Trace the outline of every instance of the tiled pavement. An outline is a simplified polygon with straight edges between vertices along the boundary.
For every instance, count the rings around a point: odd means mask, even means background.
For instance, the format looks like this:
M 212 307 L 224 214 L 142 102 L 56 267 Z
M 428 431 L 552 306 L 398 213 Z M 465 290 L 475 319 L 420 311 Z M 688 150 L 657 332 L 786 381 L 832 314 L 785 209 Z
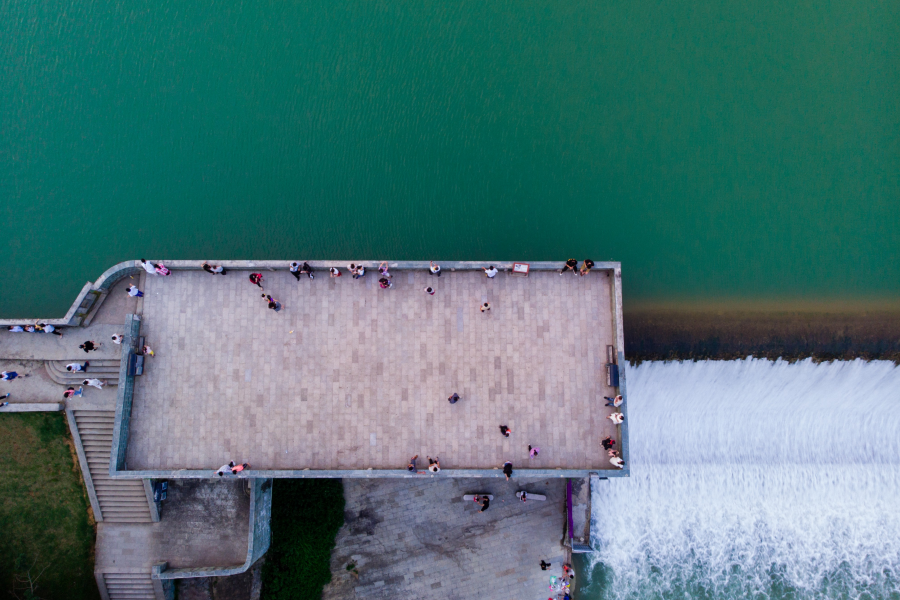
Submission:
M 565 481 L 561 479 L 535 481 L 492 479 L 435 479 L 429 481 L 344 479 L 346 524 L 339 532 L 331 559 L 332 581 L 323 591 L 323 600 L 402 598 L 445 600 L 488 598 L 492 600 L 546 598 L 551 595 L 548 585 L 550 575 L 560 575 L 564 549 L 561 545 L 565 511 Z M 461 495 L 475 492 L 489 492 L 496 496 L 487 512 L 480 513 L 474 502 L 464 502 Z M 549 496 L 547 501 L 522 503 L 513 494 L 522 488 Z M 539 564 L 542 559 L 552 563 L 551 570 L 541 571 Z M 345 569 L 351 563 L 357 567 L 358 576 Z
M 443 468 L 494 468 L 511 459 L 517 467 L 600 469 L 609 468 L 599 440 L 614 433 L 602 397 L 613 393 L 605 384 L 606 345 L 614 342 L 609 273 L 597 271 L 584 278 L 537 271 L 524 279 L 501 274 L 489 281 L 479 272 L 446 272 L 440 279 L 425 272 L 394 272 L 394 288 L 381 291 L 372 272 L 360 281 L 345 274 L 335 281 L 321 271 L 315 280 L 296 281 L 287 271 L 265 272 L 265 289 L 285 305 L 280 313 L 269 310 L 245 271 L 234 271 L 223 277 L 199 271 L 176 271 L 170 278 L 147 277 L 142 333 L 157 352 L 137 381 L 127 456 L 128 469 L 214 469 L 231 459 L 252 464 L 255 469 L 402 469 L 411 455 L 440 455 Z M 537 460 L 527 460 L 528 443 L 542 447 Z M 497 428 L 508 424 L 515 432 L 506 440 Z M 451 407 L 446 398 L 455 390 L 463 399 Z M 493 306 L 487 314 L 478 310 L 485 300 Z M 438 291 L 434 297 L 422 292 L 430 284 Z

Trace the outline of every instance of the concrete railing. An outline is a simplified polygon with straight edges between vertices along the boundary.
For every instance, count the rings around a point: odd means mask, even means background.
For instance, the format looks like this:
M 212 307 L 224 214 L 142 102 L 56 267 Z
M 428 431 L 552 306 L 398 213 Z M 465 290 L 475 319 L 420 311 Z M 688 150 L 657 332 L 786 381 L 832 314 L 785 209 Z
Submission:
M 109 469 L 111 477 L 126 469 L 126 453 L 134 391 L 134 375 L 129 373 L 130 362 L 136 351 L 136 347 L 140 332 L 141 321 L 139 316 L 128 314 L 125 321 L 123 346 L 117 392 L 117 400 Z
M 203 577 L 226 576 L 242 573 L 249 569 L 269 549 L 271 537 L 272 479 L 253 479 L 251 485 L 248 543 L 246 558 L 243 564 L 235 566 L 219 566 L 167 569 L 162 569 L 158 572 L 153 572 L 152 577 L 162 580 Z

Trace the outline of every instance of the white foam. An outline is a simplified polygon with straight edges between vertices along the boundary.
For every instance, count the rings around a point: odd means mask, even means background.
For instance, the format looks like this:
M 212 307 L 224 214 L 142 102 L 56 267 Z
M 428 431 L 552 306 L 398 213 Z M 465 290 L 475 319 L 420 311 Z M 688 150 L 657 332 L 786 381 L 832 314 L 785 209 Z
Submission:
M 613 480 L 595 490 L 593 500 L 594 562 L 602 562 L 613 571 L 613 582 L 605 591 L 605 597 L 689 596 L 738 597 L 784 595 L 799 597 L 859 597 L 861 593 L 882 597 L 900 589 L 900 369 L 887 362 L 790 363 L 748 360 L 689 363 L 647 363 L 628 369 L 631 479 Z

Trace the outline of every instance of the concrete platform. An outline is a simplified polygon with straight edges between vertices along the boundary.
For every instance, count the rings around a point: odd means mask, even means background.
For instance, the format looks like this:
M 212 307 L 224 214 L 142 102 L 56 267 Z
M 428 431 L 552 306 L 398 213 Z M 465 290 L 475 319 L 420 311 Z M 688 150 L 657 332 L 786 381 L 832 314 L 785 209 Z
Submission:
M 287 271 L 265 271 L 265 290 L 285 305 L 279 314 L 269 309 L 245 271 L 234 270 L 224 277 L 197 271 L 175 271 L 172 277 L 146 277 L 142 332 L 156 352 L 136 382 L 126 459 L 129 470 L 213 469 L 230 460 L 252 463 L 253 469 L 326 470 L 404 469 L 410 456 L 440 456 L 443 469 L 495 469 L 508 459 L 519 469 L 608 469 L 610 465 L 599 441 L 615 433 L 602 397 L 614 394 L 605 382 L 606 347 L 615 343 L 612 272 L 595 270 L 585 278 L 535 270 L 525 279 L 503 273 L 489 280 L 479 271 L 446 272 L 438 278 L 425 271 L 394 271 L 393 289 L 380 290 L 374 269 L 362 280 L 353 280 L 344 268 L 342 277 L 334 280 L 320 270 L 315 280 L 295 280 Z M 542 448 L 538 459 L 528 460 L 528 443 Z M 504 439 L 497 428 L 502 424 L 513 428 L 512 437 Z M 457 391 L 463 399 L 451 406 L 446 399 Z M 478 309 L 485 300 L 493 306 L 486 314 Z M 434 297 L 423 292 L 427 285 L 437 289 Z

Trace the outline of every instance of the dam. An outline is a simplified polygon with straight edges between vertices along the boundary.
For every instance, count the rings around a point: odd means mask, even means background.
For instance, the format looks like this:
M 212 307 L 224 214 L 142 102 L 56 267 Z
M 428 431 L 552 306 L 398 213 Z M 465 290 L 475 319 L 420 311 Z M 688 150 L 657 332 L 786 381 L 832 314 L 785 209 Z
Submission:
M 361 516 L 376 509 L 390 515 L 402 497 L 405 507 L 432 510 L 427 522 L 408 524 L 439 537 L 460 530 L 431 561 L 448 564 L 406 573 L 393 562 L 374 567 L 381 554 L 372 555 L 372 583 L 347 582 L 339 564 L 333 593 L 380 594 L 379 582 L 392 581 L 425 597 L 441 597 L 441 578 L 454 569 L 462 582 L 488 556 L 499 566 L 494 574 L 497 597 L 516 598 L 523 589 L 540 594 L 547 577 L 533 567 L 542 556 L 562 565 L 575 552 L 590 550 L 590 479 L 629 476 L 627 397 L 623 342 L 621 264 L 600 261 L 581 276 L 559 263 L 443 262 L 438 276 L 429 262 L 352 261 L 368 272 L 353 278 L 345 261 L 309 261 L 314 277 L 294 276 L 287 261 L 223 261 L 224 276 L 202 270 L 203 261 L 165 261 L 167 276 L 146 272 L 137 260 L 110 267 L 96 282 L 86 284 L 63 319 L 0 320 L 0 362 L 4 369 L 28 374 L 3 412 L 65 410 L 97 526 L 95 574 L 102 598 L 170 598 L 177 580 L 237 575 L 250 570 L 269 549 L 273 478 L 341 478 Z M 487 527 L 471 528 L 462 495 L 480 491 L 495 495 Z M 398 558 L 432 551 L 430 546 L 420 548 L 402 523 L 389 531 Z M 367 553 L 368 537 L 354 538 L 350 529 L 346 551 Z M 516 488 L 549 500 L 524 506 L 514 495 Z M 66 386 L 76 389 L 84 378 L 97 380 L 78 395 L 62 397 Z M 231 462 L 247 466 L 241 472 L 216 473 Z M 50 324 L 62 336 L 27 331 Z M 522 541 L 518 552 L 505 551 L 509 539 Z M 615 439 L 616 466 L 604 444 Z M 441 460 L 438 472 L 427 470 L 430 457 Z M 504 464 L 512 466 L 511 480 L 505 481 Z M 461 551 L 472 564 L 451 558 Z M 222 535 L 220 521 L 235 523 Z M 391 279 L 383 278 L 378 265 L 388 268 Z M 418 455 L 417 469 L 406 467 Z

